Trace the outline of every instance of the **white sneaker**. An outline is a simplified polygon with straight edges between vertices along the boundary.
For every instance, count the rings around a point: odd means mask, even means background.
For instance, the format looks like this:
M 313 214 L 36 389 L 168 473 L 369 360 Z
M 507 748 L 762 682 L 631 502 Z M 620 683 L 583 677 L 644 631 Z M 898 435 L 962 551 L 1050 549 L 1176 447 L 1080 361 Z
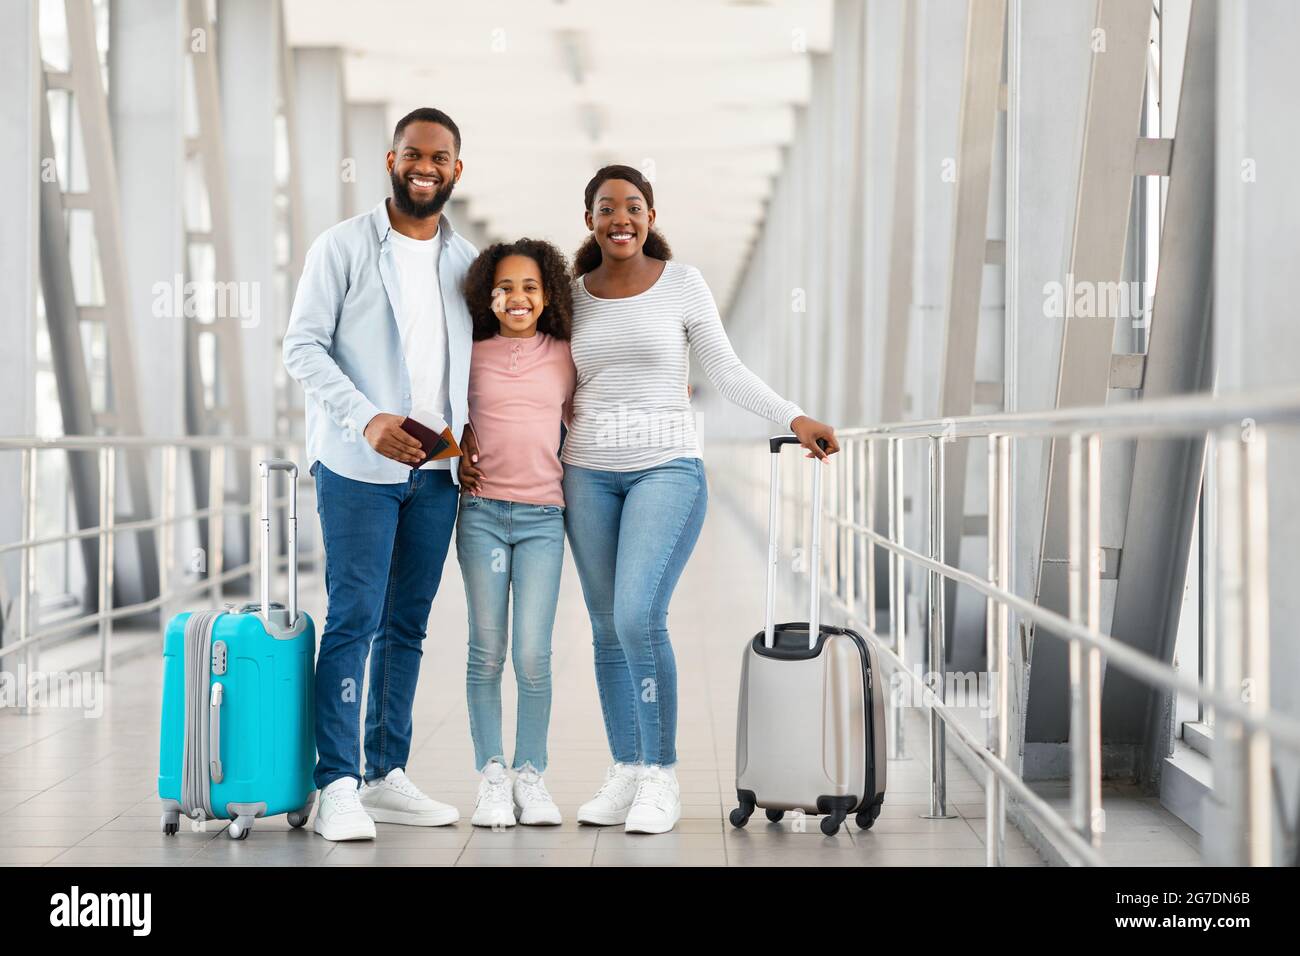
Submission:
M 512 801 L 511 782 L 505 767 L 496 761 L 491 761 L 484 769 L 479 787 L 476 805 L 471 821 L 472 826 L 494 828 L 513 827 L 516 822 Z
M 608 769 L 606 780 L 594 797 L 579 808 L 577 819 L 579 823 L 605 826 L 624 823 L 634 799 L 642 770 L 639 765 L 618 763 Z
M 357 780 L 351 777 L 342 777 L 333 781 L 320 793 L 314 825 L 315 831 L 327 840 L 336 841 L 375 839 L 376 831 L 374 820 L 369 816 L 359 799 Z
M 626 817 L 625 832 L 656 834 L 670 832 L 681 817 L 680 788 L 673 769 L 654 765 L 647 768 L 643 771 L 633 804 Z
M 416 826 L 443 826 L 458 822 L 460 814 L 457 808 L 434 800 L 422 793 L 407 777 L 400 767 L 389 772 L 383 779 L 370 782 L 360 790 L 360 801 L 374 821 L 386 823 Z
M 558 825 L 562 823 L 562 817 L 559 809 L 545 786 L 542 775 L 537 773 L 529 764 L 516 776 L 513 788 L 513 799 L 514 811 L 521 825 Z

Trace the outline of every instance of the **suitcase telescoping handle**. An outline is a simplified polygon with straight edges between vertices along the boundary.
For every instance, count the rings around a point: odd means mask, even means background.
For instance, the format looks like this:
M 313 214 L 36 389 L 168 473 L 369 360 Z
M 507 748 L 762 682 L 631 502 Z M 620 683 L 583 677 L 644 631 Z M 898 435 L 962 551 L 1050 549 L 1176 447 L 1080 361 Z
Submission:
M 289 482 L 287 541 L 289 554 L 288 571 L 288 616 L 290 629 L 296 624 L 298 613 L 298 584 L 297 580 L 298 562 L 297 537 L 297 488 L 298 468 L 294 462 L 281 459 L 272 459 L 259 462 L 259 470 L 262 481 L 262 507 L 261 514 L 262 536 L 261 585 L 261 606 L 264 619 L 270 624 L 270 585 L 272 556 L 271 541 L 271 473 L 282 470 L 288 474 Z
M 764 643 L 766 647 L 773 647 L 776 579 L 779 560 L 780 494 L 780 450 L 787 444 L 801 445 L 799 439 L 792 435 L 773 436 L 769 441 L 771 469 L 769 512 L 769 549 L 765 614 Z M 808 636 L 809 650 L 815 647 L 820 631 L 821 512 L 822 506 L 822 468 L 820 459 L 813 459 L 814 471 L 813 477 L 812 530 L 810 554 Z M 827 446 L 825 439 L 818 439 L 819 447 L 825 450 Z

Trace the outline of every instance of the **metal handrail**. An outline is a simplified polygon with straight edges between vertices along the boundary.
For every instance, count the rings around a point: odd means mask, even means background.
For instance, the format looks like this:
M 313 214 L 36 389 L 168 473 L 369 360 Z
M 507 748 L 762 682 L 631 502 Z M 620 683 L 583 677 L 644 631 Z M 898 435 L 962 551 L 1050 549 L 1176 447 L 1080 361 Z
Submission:
M 839 438 L 962 438 L 1004 435 L 1015 438 L 1067 437 L 1073 434 L 1103 433 L 1115 439 L 1145 436 L 1175 437 L 1199 434 L 1248 421 L 1254 425 L 1279 423 L 1300 424 L 1300 388 L 1291 387 L 1221 395 L 1193 395 L 1128 402 L 1116 405 L 1084 406 L 1041 411 L 907 421 L 836 430 Z
M 1217 582 L 1225 611 L 1219 620 L 1229 652 L 1241 654 L 1243 675 L 1267 667 L 1267 528 L 1262 516 L 1267 496 L 1264 425 L 1300 425 L 1300 388 L 1228 395 L 1194 395 L 1105 406 L 892 423 L 837 431 L 843 449 L 834 474 L 840 477 L 831 514 L 822 515 L 841 536 L 839 546 L 824 550 L 824 562 L 841 562 L 832 587 L 823 587 L 834 605 L 883 651 L 886 664 L 925 686 L 904 661 L 905 561 L 926 570 L 930 667 L 943 687 L 945 578 L 973 589 L 986 598 L 986 638 L 990 673 L 997 676 L 997 705 L 982 747 L 943 701 L 930 699 L 931 816 L 947 816 L 944 732 L 950 728 L 989 770 L 986 847 L 990 866 L 1004 862 L 1005 790 L 1010 790 L 1077 863 L 1101 864 L 1100 735 L 1101 656 L 1145 684 L 1189 695 L 1210 706 L 1240 738 L 1244 782 L 1234 798 L 1244 817 L 1240 860 L 1258 865 L 1270 862 L 1269 751 L 1272 742 L 1300 751 L 1300 720 L 1267 707 L 1267 681 L 1249 702 L 1183 674 L 1170 665 L 1100 632 L 1100 438 L 1208 438 L 1219 473 L 1217 544 L 1228 555 Z M 1006 759 L 1010 749 L 1008 688 L 1010 611 L 1070 645 L 1072 819 L 1071 823 L 1030 790 Z M 1068 439 L 1069 617 L 1034 603 L 1010 591 L 1009 470 L 1011 441 L 1037 438 Z M 989 573 L 986 579 L 945 562 L 943 552 L 943 456 L 946 442 L 976 437 L 989 438 Z M 925 531 L 930 555 L 903 545 L 903 443 L 925 439 L 929 447 L 929 508 Z M 875 548 L 889 556 L 889 639 L 876 632 Z M 887 445 L 886 535 L 876 531 L 876 445 Z
M 197 450 L 211 450 L 215 448 L 246 450 L 278 447 L 303 448 L 301 439 L 227 436 L 176 436 L 164 437 L 142 436 L 73 436 L 39 437 L 8 436 L 0 438 L 0 450 L 76 450 L 173 448 Z
M 24 697 L 28 674 L 32 673 L 32 653 L 49 639 L 98 625 L 100 666 L 106 678 L 110 671 L 113 621 L 167 608 L 206 590 L 213 605 L 222 604 L 224 586 L 231 581 L 255 575 L 258 567 L 254 523 L 259 513 L 252 500 L 256 476 L 250 473 L 248 501 L 226 501 L 226 453 L 243 450 L 263 459 L 278 449 L 289 455 L 302 449 L 300 439 L 214 436 L 151 437 L 147 436 L 67 436 L 63 437 L 0 437 L 0 453 L 13 450 L 22 453 L 22 540 L 0 546 L 0 557 L 17 552 L 21 557 L 17 639 L 0 646 L 0 659 L 20 654 L 25 677 L 20 683 L 21 711 L 30 712 Z M 96 451 L 99 465 L 99 525 L 54 535 L 35 536 L 38 453 Z M 42 628 L 35 626 L 35 550 L 49 545 L 97 538 L 99 543 L 97 609 Z M 118 535 L 157 529 L 165 538 L 158 548 L 158 595 L 129 605 L 113 606 L 113 550 Z M 176 526 L 189 521 L 209 521 L 209 542 L 222 542 L 226 517 L 250 520 L 248 561 L 226 568 L 223 546 L 211 547 L 203 578 L 173 581 Z M 161 449 L 161 506 L 159 515 L 122 522 L 116 522 L 116 454 Z M 205 506 L 179 513 L 176 509 L 176 479 L 178 454 L 192 451 L 208 452 L 209 499 Z M 272 509 L 284 506 L 289 496 L 279 497 L 270 502 Z M 286 554 L 271 558 L 277 568 L 289 560 Z

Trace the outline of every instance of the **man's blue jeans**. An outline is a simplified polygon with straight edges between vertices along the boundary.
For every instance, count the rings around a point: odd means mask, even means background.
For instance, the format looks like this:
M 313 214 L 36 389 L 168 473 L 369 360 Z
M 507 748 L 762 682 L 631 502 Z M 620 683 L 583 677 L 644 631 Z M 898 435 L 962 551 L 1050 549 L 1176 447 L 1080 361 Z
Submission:
M 467 679 L 467 698 L 476 769 L 481 771 L 494 757 L 503 764 L 501 679 L 507 650 L 507 622 L 513 593 L 511 653 L 518 694 L 513 767 L 518 770 L 529 764 L 540 774 L 547 767 L 547 739 L 552 697 L 551 642 L 564 556 L 563 507 L 503 501 L 465 494 L 461 499 L 456 537 L 458 558 L 467 594 L 469 633 Z
M 314 782 L 321 789 L 344 775 L 371 781 L 407 764 L 412 732 L 412 708 L 431 604 L 438 588 L 456 516 L 458 491 L 447 469 L 412 470 L 408 481 L 396 484 L 369 483 L 342 477 L 318 462 L 313 466 L 326 558 L 327 615 L 316 664 L 316 732 L 318 756 Z M 365 777 L 361 773 L 360 704 L 367 654 L 371 658 L 365 730 Z
M 676 762 L 677 680 L 675 660 L 667 628 L 667 613 L 671 595 L 699 536 L 707 506 L 707 484 L 701 459 L 681 458 L 647 469 L 622 473 L 565 465 L 563 481 L 566 527 L 592 625 L 596 678 L 610 751 L 617 762 L 669 766 Z

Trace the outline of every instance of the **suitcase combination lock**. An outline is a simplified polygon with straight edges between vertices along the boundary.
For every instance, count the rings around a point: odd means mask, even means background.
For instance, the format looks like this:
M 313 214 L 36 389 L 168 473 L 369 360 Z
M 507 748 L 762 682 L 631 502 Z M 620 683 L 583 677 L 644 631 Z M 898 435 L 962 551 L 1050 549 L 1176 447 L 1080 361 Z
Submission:
M 212 657 L 212 673 L 215 675 L 224 675 L 227 670 L 227 644 L 223 641 L 213 642 L 211 655 Z

